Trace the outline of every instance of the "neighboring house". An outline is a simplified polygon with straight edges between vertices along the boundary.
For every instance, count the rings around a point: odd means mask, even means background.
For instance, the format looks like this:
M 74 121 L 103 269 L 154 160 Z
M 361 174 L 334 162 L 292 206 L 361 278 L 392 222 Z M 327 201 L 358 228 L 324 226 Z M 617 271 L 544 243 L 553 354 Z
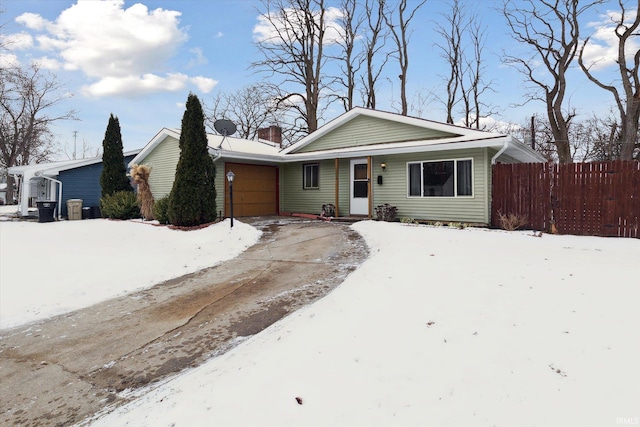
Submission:
M 20 166 L 8 168 L 8 173 L 17 177 L 19 200 L 19 213 L 23 216 L 28 216 L 30 210 L 35 213 L 36 202 L 45 200 L 59 202 L 56 211 L 56 217 L 67 216 L 67 199 L 83 199 L 83 207 L 98 208 L 101 195 L 100 177 L 102 170 L 102 157 L 90 158 Z M 136 155 L 141 151 L 139 149 L 123 153 L 125 165 Z
M 208 134 L 209 149 L 217 168 L 216 181 L 217 205 L 225 216 L 229 216 L 227 172 L 234 171 L 234 216 L 270 215 L 288 212 L 319 214 L 323 204 L 330 203 L 336 206 L 338 216 L 355 216 L 372 217 L 376 205 L 387 203 L 398 207 L 398 216 L 424 220 L 456 221 L 483 224 L 490 223 L 491 179 L 492 163 L 545 162 L 544 158 L 527 146 L 507 135 L 480 131 L 432 121 L 358 107 L 340 116 L 286 149 L 281 149 L 279 144 L 264 140 L 256 141 Z M 150 187 L 156 199 L 168 194 L 171 190 L 179 157 L 179 130 L 165 129 L 160 131 L 130 163 L 151 165 Z
M 7 183 L 0 183 L 0 205 L 4 205 L 6 203 Z

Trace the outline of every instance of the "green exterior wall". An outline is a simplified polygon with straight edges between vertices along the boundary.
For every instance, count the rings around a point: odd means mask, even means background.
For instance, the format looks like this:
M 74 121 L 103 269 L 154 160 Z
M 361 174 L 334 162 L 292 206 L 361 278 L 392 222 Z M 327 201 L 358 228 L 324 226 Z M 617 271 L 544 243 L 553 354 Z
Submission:
M 398 218 L 410 218 L 424 220 L 452 221 L 487 224 L 489 220 L 489 201 L 490 160 L 486 149 L 473 149 L 471 150 L 455 150 L 442 152 L 416 153 L 390 156 L 374 157 L 373 164 L 373 206 L 388 203 L 398 208 Z M 408 190 L 407 163 L 420 161 L 468 159 L 473 159 L 473 197 L 408 197 Z M 377 175 L 383 176 L 383 185 L 377 185 Z M 384 172 L 380 167 L 383 161 L 387 166 Z
M 321 214 L 322 204 L 329 203 L 335 204 L 335 177 L 334 160 L 323 160 L 318 162 L 287 163 L 280 165 L 280 181 L 281 185 L 280 204 L 280 210 L 286 212 Z M 318 171 L 319 177 L 318 189 L 303 189 L 303 164 L 318 163 L 319 167 Z
M 454 150 L 439 152 L 417 153 L 382 156 L 373 156 L 372 161 L 372 216 L 376 215 L 373 208 L 378 205 L 388 203 L 398 208 L 398 220 L 404 217 L 422 220 L 433 220 L 488 224 L 490 219 L 489 207 L 491 170 L 490 163 L 491 159 L 487 149 Z M 473 197 L 408 197 L 407 174 L 407 163 L 434 160 L 473 159 Z M 335 203 L 335 179 L 334 160 L 324 160 L 319 162 L 320 181 L 318 190 L 302 190 L 302 163 L 286 163 L 281 168 L 281 211 L 319 214 L 323 203 Z M 350 159 L 339 159 L 339 216 L 349 216 L 349 177 Z M 382 186 L 377 183 L 377 176 L 382 176 Z M 384 172 L 380 166 L 382 162 L 387 163 Z
M 180 154 L 179 141 L 173 137 L 167 137 L 162 141 L 143 159 L 145 160 L 141 163 L 153 167 L 149 179 L 149 183 L 154 199 L 158 200 L 171 192 L 175 176 L 176 169 Z
M 173 137 L 168 136 L 157 145 L 144 159 L 142 163 L 152 167 L 152 169 L 149 179 L 149 185 L 155 200 L 157 200 L 167 195 L 171 192 L 180 155 L 179 140 Z M 221 162 L 215 162 L 216 168 L 215 186 L 216 186 L 216 205 L 219 212 L 224 206 L 224 186 L 226 182 L 224 175 L 224 164 Z
M 387 143 L 406 141 L 436 139 L 455 136 L 453 134 L 444 132 L 381 119 L 364 116 L 359 116 L 346 123 L 295 152 L 300 153 L 358 146 L 366 146 Z

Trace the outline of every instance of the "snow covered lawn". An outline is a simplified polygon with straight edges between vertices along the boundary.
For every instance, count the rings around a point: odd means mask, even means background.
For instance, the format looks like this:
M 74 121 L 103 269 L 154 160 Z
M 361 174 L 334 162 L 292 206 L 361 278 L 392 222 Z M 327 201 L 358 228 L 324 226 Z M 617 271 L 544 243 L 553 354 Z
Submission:
M 371 245 L 372 256 L 330 295 L 275 324 L 233 350 L 145 394 L 136 401 L 97 420 L 95 426 L 189 426 L 208 425 L 331 426 L 590 425 L 613 425 L 640 420 L 640 309 L 640 240 L 546 235 L 534 238 L 531 232 L 507 232 L 470 229 L 463 230 L 361 221 L 353 226 Z
M 200 230 L 184 232 L 137 221 L 116 221 L 97 219 L 80 221 L 64 221 L 48 223 L 0 221 L 0 329 L 6 328 L 68 312 L 120 295 L 142 289 L 156 284 L 233 258 L 258 240 L 261 232 L 237 220 L 232 231 L 228 222 L 219 223 Z
M 640 240 L 546 235 L 534 237 L 531 232 L 508 232 L 471 229 L 464 230 L 363 221 L 352 226 L 365 237 L 372 256 L 331 294 L 250 338 L 231 351 L 144 393 L 130 404 L 95 419 L 95 426 L 201 426 L 218 425 L 322 426 L 599 425 L 640 424 Z M 238 221 L 231 232 L 227 222 L 189 233 L 133 222 L 90 220 L 48 224 L 0 222 L 1 267 L 0 292 L 2 328 L 58 313 L 162 280 L 231 258 L 256 240 L 260 232 Z M 109 263 L 111 253 L 119 255 Z

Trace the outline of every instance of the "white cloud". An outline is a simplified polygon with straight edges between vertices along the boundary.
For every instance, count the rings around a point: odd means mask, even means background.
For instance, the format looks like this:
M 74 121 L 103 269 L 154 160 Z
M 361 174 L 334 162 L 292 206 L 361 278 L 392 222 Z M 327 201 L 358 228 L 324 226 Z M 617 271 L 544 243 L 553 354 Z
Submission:
M 53 58 L 50 58 L 45 56 L 34 60 L 32 61 L 35 63 L 41 68 L 53 70 L 57 70 L 61 68 L 62 64 L 57 60 Z
M 193 83 L 198 89 L 204 93 L 208 93 L 217 85 L 218 81 L 208 78 L 201 76 L 196 76 L 189 79 L 191 83 Z
M 43 30 L 46 26 L 48 22 L 38 14 L 30 13 L 25 13 L 15 18 L 16 22 L 30 29 L 37 30 Z
M 218 31 L 214 37 L 215 38 L 221 38 L 225 35 L 222 32 Z
M 21 64 L 18 58 L 15 54 L 0 54 L 0 68 L 8 68 L 17 67 Z
M 136 75 L 112 77 L 106 77 L 91 85 L 83 87 L 82 90 L 85 95 L 98 97 L 105 96 L 123 96 L 132 97 L 157 92 L 173 92 L 185 88 L 186 84 L 189 79 L 189 76 L 179 73 L 171 73 L 163 77 L 149 73 L 141 76 Z
M 189 48 L 189 52 L 193 54 L 194 58 L 191 59 L 187 65 L 187 68 L 190 68 L 194 66 L 208 63 L 207 59 L 204 55 L 202 49 L 198 47 L 190 49 Z
M 258 22 L 253 29 L 254 40 L 260 42 L 270 42 L 276 44 L 282 43 L 282 38 L 289 36 L 292 40 L 295 32 L 299 28 L 304 28 L 303 19 L 302 14 L 305 12 L 292 8 L 288 8 L 283 10 L 283 14 L 261 15 L 257 18 Z M 333 44 L 340 40 L 343 29 L 339 22 L 343 15 L 340 9 L 334 7 L 330 7 L 325 10 L 325 14 L 324 18 L 326 27 L 324 38 L 324 44 Z M 319 18 L 316 12 L 316 19 Z M 282 19 L 284 15 L 287 19 Z
M 620 21 L 621 16 L 619 11 L 609 11 L 605 14 L 601 15 L 599 20 L 588 24 L 587 26 L 595 29 L 589 41 L 584 50 L 583 56 L 585 65 L 588 66 L 592 65 L 592 70 L 596 70 L 603 69 L 616 64 L 616 60 L 618 55 L 618 46 L 619 40 L 615 33 L 615 23 Z M 627 59 L 631 60 L 636 52 L 640 49 L 640 45 L 636 38 L 631 37 L 627 40 L 626 49 Z M 635 13 L 631 13 L 626 16 L 626 22 L 635 20 Z
M 212 88 L 215 84 L 213 80 L 176 73 L 165 73 L 169 59 L 175 56 L 188 37 L 185 31 L 179 27 L 180 12 L 158 8 L 151 11 L 140 2 L 124 9 L 124 0 L 94 1 L 80 1 L 63 11 L 54 22 L 45 20 L 39 15 L 26 13 L 15 20 L 29 29 L 42 32 L 36 38 L 36 47 L 49 53 L 38 61 L 50 67 L 82 72 L 95 82 L 83 87 L 83 93 L 93 96 L 128 95 L 137 95 L 159 91 L 172 91 L 183 89 L 187 83 L 195 83 L 198 88 Z M 194 52 L 198 63 L 207 62 L 200 49 Z
M 0 34 L 0 45 L 9 50 L 22 50 L 31 48 L 33 45 L 33 37 L 29 34 L 25 32 L 18 32 L 20 33 L 6 34 Z
M 480 123 L 480 129 L 485 131 L 506 134 L 511 134 L 522 128 L 519 124 L 512 123 L 497 119 L 492 116 L 487 117 L 481 117 L 479 121 Z M 465 126 L 464 120 L 465 119 L 461 118 L 454 123 L 454 124 L 458 126 Z

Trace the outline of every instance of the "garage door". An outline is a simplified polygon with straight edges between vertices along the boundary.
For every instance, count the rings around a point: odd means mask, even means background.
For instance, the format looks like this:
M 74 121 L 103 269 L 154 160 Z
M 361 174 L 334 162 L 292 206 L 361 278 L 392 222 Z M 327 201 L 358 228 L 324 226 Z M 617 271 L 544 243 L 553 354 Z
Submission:
M 225 174 L 231 170 L 235 175 L 233 183 L 234 217 L 252 216 L 273 215 L 278 213 L 277 203 L 278 197 L 278 193 L 277 182 L 278 172 L 276 167 L 272 166 L 241 164 L 236 163 L 225 163 Z M 225 186 L 225 216 L 230 216 L 229 195 L 229 187 L 227 183 Z

